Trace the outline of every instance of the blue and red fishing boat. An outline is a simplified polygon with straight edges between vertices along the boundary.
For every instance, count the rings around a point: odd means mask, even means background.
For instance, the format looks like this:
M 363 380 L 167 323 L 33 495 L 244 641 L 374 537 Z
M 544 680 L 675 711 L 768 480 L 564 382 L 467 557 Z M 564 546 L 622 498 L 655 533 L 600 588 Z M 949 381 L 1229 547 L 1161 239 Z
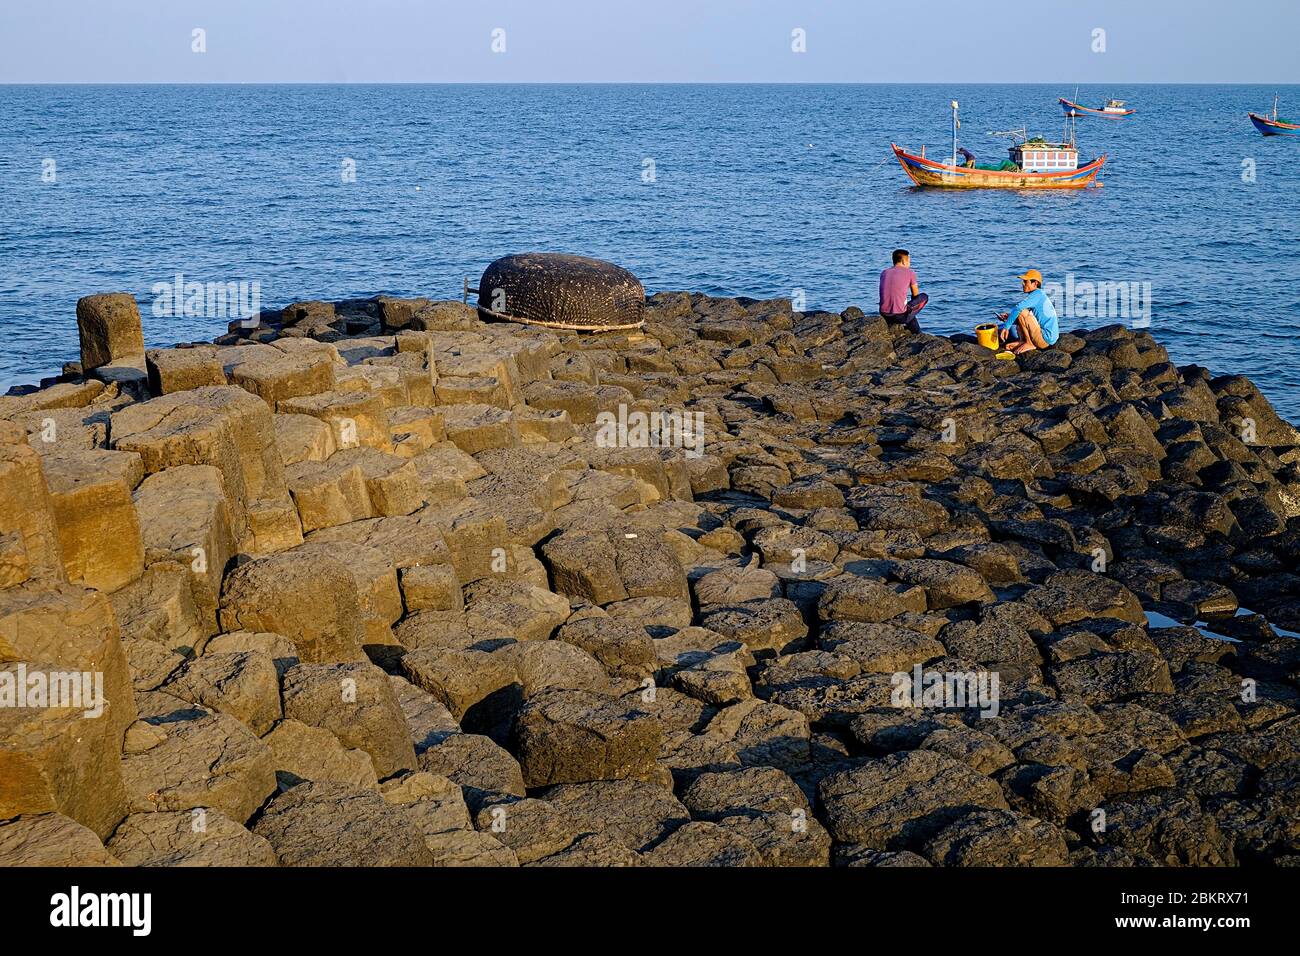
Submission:
M 1280 118 L 1278 114 L 1278 99 L 1276 95 L 1271 116 L 1248 112 L 1248 116 L 1258 131 L 1264 136 L 1281 135 L 1300 135 L 1300 123 L 1295 120 Z
M 1108 119 L 1121 119 L 1133 115 L 1137 110 L 1127 108 L 1124 101 L 1116 99 L 1109 99 L 1104 106 L 1099 109 L 1083 106 L 1076 102 L 1065 98 L 1059 98 L 1058 101 L 1067 116 L 1095 116 Z
M 994 134 L 1012 138 L 1007 158 L 995 164 L 977 165 L 968 151 L 962 150 L 969 158 L 963 165 L 958 162 L 957 131 L 960 127 L 957 117 L 958 103 L 953 100 L 953 135 L 952 154 L 949 162 L 926 158 L 924 146 L 918 156 L 891 142 L 891 147 L 904 171 L 916 186 L 940 188 L 1053 189 L 1079 189 L 1093 185 L 1107 158 L 1106 154 L 1080 165 L 1072 128 L 1067 142 L 1049 142 L 1041 138 L 1029 138 L 1023 129 Z

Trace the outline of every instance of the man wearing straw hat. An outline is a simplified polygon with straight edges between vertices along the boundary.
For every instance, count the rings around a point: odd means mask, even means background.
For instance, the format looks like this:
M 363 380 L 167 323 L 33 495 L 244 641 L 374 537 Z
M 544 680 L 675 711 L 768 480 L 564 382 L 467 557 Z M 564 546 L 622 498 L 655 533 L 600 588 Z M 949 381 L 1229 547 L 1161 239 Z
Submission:
M 1054 305 L 1043 289 L 1043 277 L 1038 269 L 1030 269 L 1018 277 L 1021 281 L 1024 296 L 1008 313 L 1000 313 L 999 337 L 1013 353 L 1021 353 L 1037 349 L 1045 349 L 1056 343 L 1059 337 L 1058 317 Z

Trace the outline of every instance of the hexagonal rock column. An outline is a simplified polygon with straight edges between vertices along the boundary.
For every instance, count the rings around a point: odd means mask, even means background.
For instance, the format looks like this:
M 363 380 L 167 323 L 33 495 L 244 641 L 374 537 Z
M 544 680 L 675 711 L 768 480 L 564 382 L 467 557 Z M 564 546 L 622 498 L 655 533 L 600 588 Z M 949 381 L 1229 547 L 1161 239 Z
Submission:
M 61 545 L 50 494 L 43 472 L 40 456 L 27 442 L 23 430 L 6 422 L 0 422 L 0 485 L 5 491 L 0 497 L 0 588 L 11 587 L 32 579 L 50 582 L 66 581 Z
M 43 465 L 61 543 L 65 568 L 70 580 L 109 594 L 137 580 L 144 571 L 144 555 L 140 524 L 131 493 L 141 479 L 143 470 L 139 457 L 133 453 L 93 449 L 45 456 Z
M 264 554 L 301 544 L 302 534 L 297 512 L 290 499 L 282 461 L 276 443 L 272 413 L 265 402 L 240 388 L 231 386 L 205 386 L 193 390 L 175 393 L 121 408 L 112 414 L 111 429 L 115 449 L 139 453 L 147 476 L 177 465 L 209 465 L 218 469 L 223 481 L 237 548 L 255 554 Z
M 76 308 L 83 371 L 87 372 L 122 359 L 139 357 L 139 364 L 143 366 L 144 345 L 141 319 L 135 299 L 128 293 L 104 293 L 83 297 L 78 302 Z
M 119 766 L 124 729 L 137 717 L 127 660 L 108 599 L 99 592 L 66 584 L 40 587 L 31 582 L 0 590 L 0 672 L 0 735 L 0 820 L 26 813 L 60 812 L 105 838 L 127 812 Z M 33 675 L 42 675 L 46 688 L 61 687 L 59 701 L 80 706 L 46 706 L 30 693 Z M 29 689 L 21 700 L 15 692 L 20 683 Z M 92 679 L 90 690 L 78 679 L 85 673 Z M 103 693 L 102 709 L 96 706 L 99 690 Z M 75 682 L 82 699 L 71 696 Z M 44 702 L 54 702 L 47 692 Z

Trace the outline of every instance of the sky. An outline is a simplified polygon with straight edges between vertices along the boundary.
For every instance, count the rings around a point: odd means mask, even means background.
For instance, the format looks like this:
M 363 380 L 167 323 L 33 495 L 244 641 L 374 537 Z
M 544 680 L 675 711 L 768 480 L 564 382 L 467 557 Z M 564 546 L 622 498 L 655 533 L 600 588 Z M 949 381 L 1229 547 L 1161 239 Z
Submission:
M 1300 33 L 1300 2 L 1293 0 L 896 0 L 288 0 L 0 0 L 0 83 L 421 82 L 860 82 L 1292 83 L 1300 80 L 1300 61 L 1293 48 Z

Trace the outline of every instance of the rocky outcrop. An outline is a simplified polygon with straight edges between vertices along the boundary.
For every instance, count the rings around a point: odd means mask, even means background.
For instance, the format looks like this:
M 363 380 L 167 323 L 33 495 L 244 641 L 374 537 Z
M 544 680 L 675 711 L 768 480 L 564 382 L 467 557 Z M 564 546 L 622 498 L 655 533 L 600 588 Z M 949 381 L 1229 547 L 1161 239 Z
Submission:
M 130 296 L 90 296 L 78 308 L 86 373 L 0 400 L 0 863 L 20 865 L 773 866 L 1265 865 L 1300 861 L 1300 643 L 1300 445 L 1300 436 L 1245 378 L 1174 365 L 1151 335 L 1116 326 L 1062 335 L 1055 349 L 1000 362 L 966 336 L 911 335 L 860 312 L 793 312 L 790 303 L 660 292 L 646 301 L 644 330 L 583 336 L 480 321 L 471 307 L 416 298 L 296 303 L 209 343 L 145 352 Z M 102 677 L 103 709 L 26 692 L 56 672 Z

